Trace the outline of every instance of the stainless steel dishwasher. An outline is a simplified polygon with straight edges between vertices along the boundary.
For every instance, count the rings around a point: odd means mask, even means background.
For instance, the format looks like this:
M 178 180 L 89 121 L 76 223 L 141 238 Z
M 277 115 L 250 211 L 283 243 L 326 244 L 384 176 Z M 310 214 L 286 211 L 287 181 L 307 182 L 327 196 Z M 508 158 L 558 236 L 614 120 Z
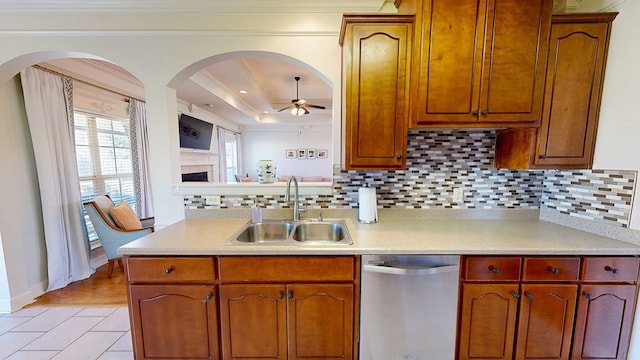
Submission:
M 362 260 L 361 288 L 360 341 L 360 360 L 454 360 L 455 352 L 459 267 L 459 256 L 403 255 L 363 255 Z

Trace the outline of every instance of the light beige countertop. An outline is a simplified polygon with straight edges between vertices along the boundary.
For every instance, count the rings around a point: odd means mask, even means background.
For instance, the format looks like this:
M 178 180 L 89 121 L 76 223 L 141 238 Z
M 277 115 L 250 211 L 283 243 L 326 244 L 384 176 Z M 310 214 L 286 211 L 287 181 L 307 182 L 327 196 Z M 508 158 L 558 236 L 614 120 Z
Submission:
M 384 218 L 374 224 L 362 224 L 351 218 L 346 218 L 347 229 L 353 240 L 353 245 L 302 245 L 244 244 L 228 245 L 224 244 L 248 222 L 247 218 L 218 218 L 214 219 L 186 219 L 121 247 L 118 252 L 125 255 L 322 255 L 383 254 L 476 254 L 551 255 L 640 255 L 640 246 L 568 227 L 537 219 L 412 219 Z

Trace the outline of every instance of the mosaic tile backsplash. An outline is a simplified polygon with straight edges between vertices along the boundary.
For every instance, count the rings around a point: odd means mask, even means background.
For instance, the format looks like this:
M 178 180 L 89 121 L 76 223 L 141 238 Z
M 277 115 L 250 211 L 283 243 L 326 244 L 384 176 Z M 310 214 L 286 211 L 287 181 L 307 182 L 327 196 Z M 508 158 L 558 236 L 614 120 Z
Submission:
M 543 208 L 554 209 L 562 213 L 603 221 L 624 227 L 628 225 L 636 175 L 636 171 L 537 171 L 514 171 L 493 168 L 494 147 L 496 134 L 494 130 L 430 130 L 414 129 L 409 131 L 407 169 L 399 171 L 343 171 L 337 166 L 334 170 L 333 195 L 302 196 L 301 198 L 309 209 L 322 209 L 358 208 L 358 188 L 366 184 L 376 188 L 379 208 L 426 209 L 536 209 Z M 222 204 L 217 206 L 205 206 L 203 197 L 196 195 L 184 197 L 185 208 L 193 209 L 213 208 L 217 209 L 249 207 L 255 203 L 266 208 L 288 208 L 283 195 L 273 196 L 230 194 L 222 197 Z M 463 202 L 454 202 L 452 194 L 454 188 L 464 188 Z
M 596 170 L 582 170 L 580 171 L 547 171 L 545 175 L 543 192 L 541 196 L 541 208 L 550 209 L 557 211 L 563 214 L 623 227 L 629 227 L 630 216 L 636 180 L 636 171 Z

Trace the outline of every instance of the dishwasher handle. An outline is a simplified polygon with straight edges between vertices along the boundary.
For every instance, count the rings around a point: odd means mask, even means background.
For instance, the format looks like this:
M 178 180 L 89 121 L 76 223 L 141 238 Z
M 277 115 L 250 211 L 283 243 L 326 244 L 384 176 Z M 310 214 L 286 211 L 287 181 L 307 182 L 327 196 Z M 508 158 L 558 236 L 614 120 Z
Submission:
M 396 275 L 432 275 L 458 271 L 459 265 L 424 266 L 404 264 L 394 264 L 373 262 L 373 263 L 362 265 L 362 271 Z

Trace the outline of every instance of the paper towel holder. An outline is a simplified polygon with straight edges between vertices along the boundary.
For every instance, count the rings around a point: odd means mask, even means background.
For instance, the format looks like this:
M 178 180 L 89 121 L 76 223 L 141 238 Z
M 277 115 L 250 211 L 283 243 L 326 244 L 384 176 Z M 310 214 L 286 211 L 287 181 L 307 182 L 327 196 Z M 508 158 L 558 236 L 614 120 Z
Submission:
M 358 192 L 359 201 L 358 222 L 365 224 L 373 224 L 378 222 L 377 205 L 376 195 L 375 192 L 375 188 L 371 189 L 368 183 L 364 183 Z M 373 194 L 368 195 L 373 195 L 372 201 L 367 203 L 367 207 L 363 207 L 362 195 L 361 191 L 366 189 L 368 191 L 372 190 Z M 368 212 L 364 212 L 368 210 Z

